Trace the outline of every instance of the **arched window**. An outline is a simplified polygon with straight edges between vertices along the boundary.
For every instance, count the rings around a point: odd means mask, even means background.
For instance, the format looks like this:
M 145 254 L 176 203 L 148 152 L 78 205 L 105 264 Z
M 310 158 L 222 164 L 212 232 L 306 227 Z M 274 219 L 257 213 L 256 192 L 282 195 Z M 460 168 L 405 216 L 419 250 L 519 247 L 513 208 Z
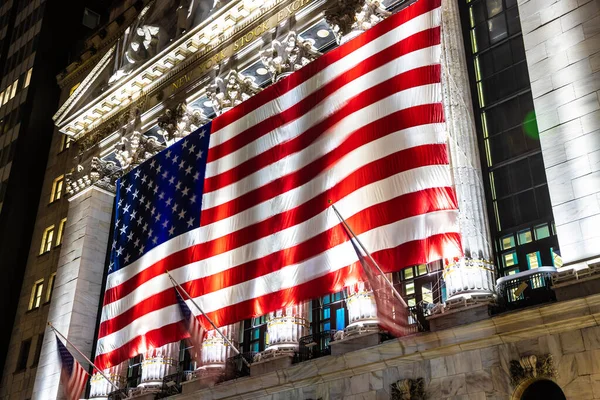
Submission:
M 539 380 L 530 384 L 524 391 L 521 397 L 521 400 L 535 400 L 539 399 L 550 400 L 566 400 L 566 398 L 560 387 L 552 381 L 548 380 Z

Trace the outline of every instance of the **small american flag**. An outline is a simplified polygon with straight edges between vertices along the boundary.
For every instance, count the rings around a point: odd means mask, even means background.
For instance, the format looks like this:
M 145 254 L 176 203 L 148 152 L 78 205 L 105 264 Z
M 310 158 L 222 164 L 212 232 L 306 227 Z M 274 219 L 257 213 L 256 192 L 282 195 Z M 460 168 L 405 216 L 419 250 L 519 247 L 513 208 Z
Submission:
M 68 400 L 76 400 L 80 398 L 86 386 L 88 374 L 84 369 L 74 358 L 57 336 L 56 337 L 58 350 L 62 366 L 61 375 L 61 382 L 65 395 Z
M 462 255 L 457 202 L 450 171 L 441 84 L 440 45 L 441 0 L 419 0 L 354 39 L 325 54 L 298 71 L 267 88 L 165 150 L 124 176 L 117 186 L 114 237 L 99 330 L 95 365 L 105 369 L 151 349 L 181 340 L 189 334 L 182 329 L 178 301 L 165 270 L 174 277 L 217 326 L 228 325 L 341 290 L 361 279 L 361 265 L 339 220 L 329 209 L 328 199 L 335 204 L 376 260 L 393 272 L 409 266 Z
M 179 306 L 180 309 L 183 316 L 182 325 L 183 323 L 185 330 L 190 334 L 189 340 L 195 351 L 197 360 L 201 358 L 200 357 L 201 347 L 205 332 L 205 330 L 201 324 L 191 311 L 186 303 L 177 290 L 174 288 Z

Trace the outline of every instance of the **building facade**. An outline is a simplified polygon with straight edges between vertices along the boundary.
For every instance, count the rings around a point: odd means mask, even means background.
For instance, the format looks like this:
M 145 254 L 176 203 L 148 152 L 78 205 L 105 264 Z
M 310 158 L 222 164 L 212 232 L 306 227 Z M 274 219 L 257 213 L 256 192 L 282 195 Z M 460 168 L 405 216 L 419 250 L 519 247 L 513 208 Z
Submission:
M 249 371 L 213 331 L 205 338 L 201 361 L 192 361 L 193 349 L 174 343 L 142 354 L 106 371 L 114 385 L 137 397 L 178 395 L 182 398 L 324 398 L 416 398 L 423 393 L 433 398 L 519 399 L 557 390 L 572 399 L 600 398 L 595 383 L 599 328 L 597 322 L 597 247 L 593 222 L 600 213 L 594 157 L 599 126 L 598 1 L 441 0 L 442 84 L 452 174 L 459 204 L 459 219 L 465 257 L 450 263 L 412 266 L 392 275 L 393 281 L 412 309 L 415 335 L 382 342 L 371 292 L 361 285 L 226 327 L 226 335 L 237 344 L 251 365 Z M 185 10 L 184 5 L 139 0 L 120 4 L 111 14 L 111 21 L 88 39 L 81 58 L 60 75 L 61 105 L 53 120 L 56 126 L 41 196 L 63 198 L 55 214 L 39 210 L 23 286 L 0 393 L 3 398 L 61 399 L 53 338 L 43 329 L 49 320 L 79 349 L 90 356 L 94 355 L 113 219 L 115 179 L 213 118 L 413 2 L 388 0 L 384 1 L 328 2 L 321 0 L 203 2 Z M 107 398 L 115 388 L 95 373 L 85 398 Z M 49 303 L 45 311 L 31 318 L 45 295 Z M 35 349 L 36 368 L 28 367 L 28 354 Z M 74 140 L 62 157 L 60 151 L 69 141 Z
M 39 232 L 35 229 L 38 206 L 40 202 L 48 209 L 48 217 L 58 209 L 64 181 L 56 181 L 56 192 L 51 198 L 48 189 L 42 193 L 42 183 L 53 136 L 52 108 L 59 105 L 60 91 L 56 84 L 56 75 L 70 60 L 70 52 L 75 50 L 75 38 L 91 32 L 100 15 L 90 11 L 102 1 L 84 2 L 66 11 L 53 1 L 24 1 L 10 0 L 2 2 L 0 9 L 0 70 L 2 74 L 0 90 L 0 235 L 2 242 L 0 249 L 1 264 L 6 275 L 0 284 L 0 316 L 7 324 L 12 326 L 20 295 L 14 288 L 22 285 L 25 276 L 29 286 L 33 277 L 26 274 L 28 258 L 31 263 L 30 246 Z M 0 349 L 0 365 L 4 365 L 11 334 L 9 329 L 2 333 Z M 81 23 L 86 6 L 91 17 L 87 27 Z M 47 301 L 45 292 L 37 295 L 36 308 Z M 51 165 L 57 164 L 57 171 L 64 171 L 64 161 L 51 159 Z M 49 266 L 44 275 L 37 271 L 35 281 L 42 278 L 49 280 Z M 67 31 L 60 19 L 76 22 Z M 40 258 L 40 264 L 51 264 L 50 255 Z M 53 152 L 67 145 L 65 141 L 52 147 Z M 17 312 L 17 325 L 21 319 L 23 313 Z M 59 228 L 59 220 L 56 224 L 55 239 Z

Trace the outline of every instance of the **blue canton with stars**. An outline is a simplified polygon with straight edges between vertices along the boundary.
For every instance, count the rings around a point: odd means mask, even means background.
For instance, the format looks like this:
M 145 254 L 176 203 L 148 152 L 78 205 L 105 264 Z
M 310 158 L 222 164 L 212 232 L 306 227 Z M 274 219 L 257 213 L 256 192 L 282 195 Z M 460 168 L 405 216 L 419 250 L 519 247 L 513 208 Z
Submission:
M 74 358 L 65 346 L 57 336 L 56 337 L 57 345 L 61 360 L 62 364 L 62 367 L 68 375 L 69 377 L 72 375 L 74 364 Z
M 109 268 L 109 273 L 115 272 L 138 259 L 151 249 L 183 233 L 199 227 L 200 222 L 201 204 L 211 124 L 209 123 L 154 156 L 122 177 L 117 182 L 115 221 Z

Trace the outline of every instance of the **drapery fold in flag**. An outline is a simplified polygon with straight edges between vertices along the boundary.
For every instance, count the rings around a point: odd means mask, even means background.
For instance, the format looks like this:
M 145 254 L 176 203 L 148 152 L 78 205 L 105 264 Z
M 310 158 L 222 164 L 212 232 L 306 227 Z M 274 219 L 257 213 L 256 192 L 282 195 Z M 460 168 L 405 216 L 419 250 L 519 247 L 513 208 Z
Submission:
M 117 183 L 114 238 L 99 331 L 96 363 L 103 369 L 155 347 L 176 341 L 188 335 L 180 326 L 181 314 L 166 268 L 219 327 L 339 290 L 361 278 L 361 265 L 341 223 L 328 209 L 331 199 L 379 264 L 395 271 L 404 267 L 462 255 L 458 225 L 457 202 L 450 175 L 442 101 L 440 59 L 440 0 L 419 0 L 354 39 L 324 55 L 288 77 L 272 85 L 133 170 Z
M 61 363 L 61 375 L 60 380 L 64 391 L 65 397 L 69 400 L 75 400 L 80 399 L 87 382 L 88 374 L 84 369 L 74 358 L 57 336 L 56 337 L 57 347 Z
M 176 288 L 172 288 L 175 292 L 180 311 L 183 317 L 182 322 L 185 330 L 190 334 L 188 339 L 193 347 L 196 355 L 196 359 L 200 361 L 200 357 L 202 346 L 202 342 L 205 334 L 205 330 L 201 324 L 191 311 L 185 301 L 178 292 Z

